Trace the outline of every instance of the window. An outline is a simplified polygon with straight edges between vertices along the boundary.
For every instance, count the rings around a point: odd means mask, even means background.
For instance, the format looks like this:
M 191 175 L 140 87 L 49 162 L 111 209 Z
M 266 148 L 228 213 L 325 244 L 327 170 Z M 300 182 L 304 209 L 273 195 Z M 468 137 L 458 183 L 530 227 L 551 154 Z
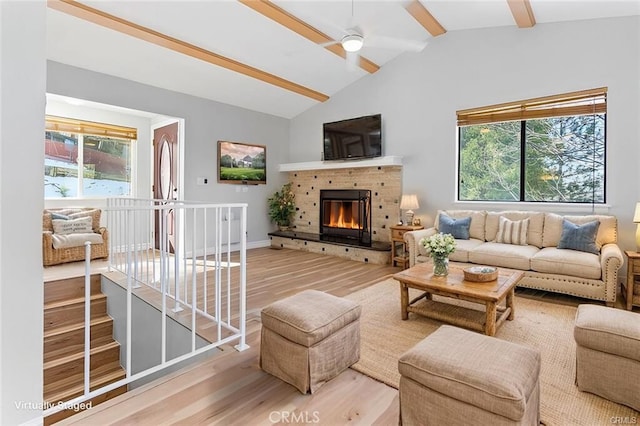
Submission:
M 83 197 L 92 198 L 124 196 L 131 195 L 132 145 L 137 138 L 137 130 L 132 128 L 50 116 L 46 116 L 44 178 L 45 198 Z
M 595 89 L 468 110 L 458 111 L 459 150 L 458 169 L 458 201 L 505 201 L 528 202 L 593 203 L 605 203 L 606 103 L 606 88 Z

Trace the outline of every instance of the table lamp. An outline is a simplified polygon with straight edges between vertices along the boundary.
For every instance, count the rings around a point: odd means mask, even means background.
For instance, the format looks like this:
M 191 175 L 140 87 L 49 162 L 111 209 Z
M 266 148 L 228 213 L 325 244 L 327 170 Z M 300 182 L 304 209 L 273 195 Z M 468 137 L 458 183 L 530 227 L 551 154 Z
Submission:
M 640 203 L 639 201 L 636 205 L 635 210 L 633 221 L 633 222 L 637 224 L 636 233 L 636 245 L 637 251 L 640 251 Z
M 402 195 L 400 206 L 400 210 L 406 210 L 405 214 L 406 218 L 406 225 L 412 225 L 413 223 L 414 212 L 413 209 L 418 209 L 419 205 L 417 195 L 413 194 Z

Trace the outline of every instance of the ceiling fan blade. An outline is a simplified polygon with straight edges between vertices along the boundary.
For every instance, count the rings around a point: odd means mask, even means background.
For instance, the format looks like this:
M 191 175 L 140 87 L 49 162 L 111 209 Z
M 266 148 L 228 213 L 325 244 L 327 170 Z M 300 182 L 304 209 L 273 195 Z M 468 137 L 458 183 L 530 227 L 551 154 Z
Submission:
M 318 45 L 323 47 L 327 47 L 333 45 L 342 43 L 338 40 L 333 40 L 328 42 L 323 43 L 319 43 Z
M 346 52 L 346 62 L 347 70 L 350 71 L 354 71 L 358 70 L 359 66 L 360 55 L 356 52 Z
M 414 40 L 396 38 L 376 35 L 372 35 L 364 37 L 364 45 L 367 47 L 372 47 L 416 52 L 420 52 L 426 47 L 427 43 Z

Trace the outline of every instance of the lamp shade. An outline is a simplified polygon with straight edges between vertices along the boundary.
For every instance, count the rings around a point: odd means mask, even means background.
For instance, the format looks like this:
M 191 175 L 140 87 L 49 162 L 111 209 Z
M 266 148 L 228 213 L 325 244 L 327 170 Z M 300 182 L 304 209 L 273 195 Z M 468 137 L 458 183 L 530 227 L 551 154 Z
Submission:
M 407 210 L 419 209 L 419 204 L 418 202 L 417 195 L 413 194 L 408 194 L 406 195 L 402 195 L 401 201 L 400 204 L 400 209 Z
M 636 205 L 635 210 L 633 221 L 635 223 L 640 223 L 640 203 L 639 201 Z

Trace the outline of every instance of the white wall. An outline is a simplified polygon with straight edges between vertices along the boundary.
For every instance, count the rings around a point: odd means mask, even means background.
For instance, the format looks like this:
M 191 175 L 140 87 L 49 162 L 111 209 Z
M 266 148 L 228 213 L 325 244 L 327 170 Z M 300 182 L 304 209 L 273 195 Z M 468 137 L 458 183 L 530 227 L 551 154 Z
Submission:
M 42 403 L 43 382 L 42 378 L 43 310 L 41 211 L 43 207 L 42 169 L 44 161 L 43 145 L 46 68 L 45 55 L 45 30 L 46 2 L 41 1 L 15 2 L 0 1 L 0 346 L 0 425 L 13 425 L 39 418 L 41 413 L 37 405 Z
M 47 73 L 47 92 L 143 111 L 148 111 L 167 116 L 183 118 L 185 123 L 184 140 L 185 161 L 184 180 L 184 200 L 218 203 L 248 203 L 248 229 L 247 242 L 259 245 L 268 243 L 267 233 L 275 229 L 275 225 L 269 222 L 266 199 L 286 181 L 286 173 L 278 173 L 278 164 L 288 163 L 288 143 L 289 120 L 166 90 L 49 61 Z M 267 145 L 267 185 L 234 185 L 217 183 L 217 140 L 224 140 Z M 207 177 L 209 184 L 202 186 L 196 185 L 196 177 Z
M 451 32 L 433 39 L 422 53 L 405 54 L 321 104 L 293 119 L 290 134 L 290 156 L 292 162 L 319 160 L 322 143 L 322 123 L 372 113 L 383 113 L 384 154 L 403 156 L 403 193 L 418 193 L 421 207 L 416 213 L 425 223 L 432 223 L 436 209 L 470 207 L 456 202 L 455 186 L 457 178 L 456 110 L 604 86 L 608 86 L 607 147 L 607 202 L 611 207 L 603 209 L 618 217 L 620 227 L 619 242 L 624 249 L 633 249 L 635 226 L 631 221 L 636 201 L 640 199 L 638 183 L 640 96 L 640 17 L 631 17 L 537 25 L 530 30 L 511 27 Z M 559 210 L 559 206 L 542 206 L 537 204 L 525 206 L 530 209 Z M 496 210 L 515 207 L 494 204 L 482 207 Z M 586 209 L 562 209 L 587 213 Z

